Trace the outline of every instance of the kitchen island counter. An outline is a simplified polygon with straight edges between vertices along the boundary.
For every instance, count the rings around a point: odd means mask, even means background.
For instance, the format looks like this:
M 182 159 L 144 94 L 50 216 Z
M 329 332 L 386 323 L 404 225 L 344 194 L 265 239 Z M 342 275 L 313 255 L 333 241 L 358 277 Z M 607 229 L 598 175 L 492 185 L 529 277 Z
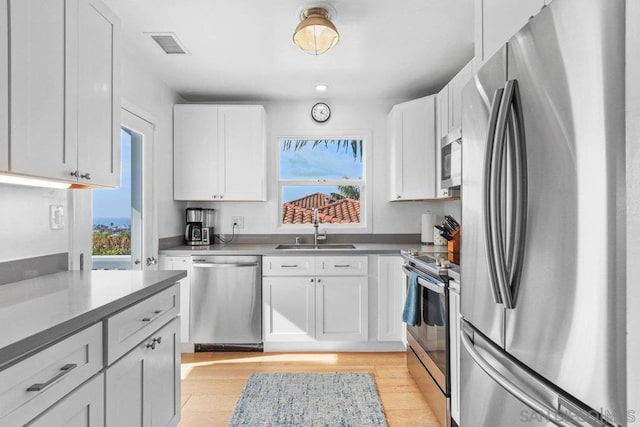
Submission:
M 23 357 L 54 343 L 66 336 L 93 324 L 121 310 L 169 287 L 186 276 L 186 271 L 67 271 L 7 284 L 0 286 L 0 323 L 2 327 L 0 335 L 0 371 Z

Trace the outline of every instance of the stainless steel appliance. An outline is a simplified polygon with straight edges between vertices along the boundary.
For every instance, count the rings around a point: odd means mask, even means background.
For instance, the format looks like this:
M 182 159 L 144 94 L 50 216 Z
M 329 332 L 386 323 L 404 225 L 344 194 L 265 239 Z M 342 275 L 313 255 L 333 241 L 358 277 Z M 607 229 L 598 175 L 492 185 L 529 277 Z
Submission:
M 186 208 L 186 215 L 185 240 L 188 245 L 208 245 L 213 243 L 214 232 L 215 212 L 213 209 L 194 208 Z
M 417 296 L 419 302 L 416 306 L 418 313 L 418 320 L 415 326 L 407 325 L 407 367 L 426 400 L 442 425 L 446 427 L 450 426 L 451 417 L 450 412 L 450 389 L 449 292 L 446 278 L 439 275 L 435 259 L 429 256 L 413 256 L 403 253 L 404 264 L 402 268 L 406 278 L 405 285 L 409 287 L 409 277 L 413 271 L 417 276 L 418 291 Z
M 190 306 L 190 340 L 196 344 L 196 351 L 209 349 L 213 347 L 232 348 L 238 347 L 262 349 L 262 304 L 261 281 L 261 258 L 257 256 L 193 256 L 192 261 L 191 295 Z
M 441 167 L 440 172 L 441 184 L 441 188 L 444 189 L 458 188 L 461 184 L 462 155 L 462 140 L 461 129 L 459 128 L 454 130 L 441 139 Z
M 624 209 L 616 209 L 624 196 L 624 41 L 625 3 L 621 0 L 555 0 L 535 17 L 480 69 L 463 91 L 463 152 L 461 280 L 462 347 L 461 356 L 461 426 L 567 425 L 626 425 L 624 289 Z

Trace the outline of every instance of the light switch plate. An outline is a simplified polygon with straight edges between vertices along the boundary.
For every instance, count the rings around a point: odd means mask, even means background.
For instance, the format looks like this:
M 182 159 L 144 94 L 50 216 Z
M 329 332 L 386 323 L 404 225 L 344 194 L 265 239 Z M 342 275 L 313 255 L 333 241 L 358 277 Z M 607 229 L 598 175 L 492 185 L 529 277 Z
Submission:
M 60 229 L 64 229 L 64 205 L 50 205 L 50 228 L 53 230 Z

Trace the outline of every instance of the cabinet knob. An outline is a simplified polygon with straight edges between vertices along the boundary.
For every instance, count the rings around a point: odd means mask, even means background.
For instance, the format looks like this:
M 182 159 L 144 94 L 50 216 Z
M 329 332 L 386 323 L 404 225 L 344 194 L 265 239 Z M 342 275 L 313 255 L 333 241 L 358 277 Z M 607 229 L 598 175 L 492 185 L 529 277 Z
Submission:
M 223 199 L 224 196 L 223 195 L 219 195 L 219 199 Z
M 147 348 L 152 348 L 150 349 L 155 350 L 156 344 L 155 338 L 152 342 L 147 344 L 146 347 Z
M 312 279 L 311 277 L 310 282 L 312 282 L 313 284 L 314 280 L 313 277 Z
M 321 281 L 321 279 L 317 279 L 317 283 L 320 283 Z
M 217 195 L 212 195 L 213 200 L 214 199 L 217 199 Z
M 80 175 L 78 170 L 74 170 L 76 171 L 70 172 L 70 176 L 72 176 L 76 178 L 80 177 L 78 176 Z
M 81 178 L 88 180 L 92 180 L 91 179 L 90 173 L 84 173 L 86 174 L 81 174 L 80 177 Z
M 401 198 L 401 195 L 397 195 L 396 198 L 399 199 Z

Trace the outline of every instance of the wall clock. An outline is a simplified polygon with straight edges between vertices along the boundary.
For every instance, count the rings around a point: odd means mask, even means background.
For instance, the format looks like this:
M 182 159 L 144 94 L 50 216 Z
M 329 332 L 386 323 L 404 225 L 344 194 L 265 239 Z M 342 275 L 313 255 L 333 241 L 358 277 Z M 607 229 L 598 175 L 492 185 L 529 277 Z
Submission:
M 311 109 L 311 116 L 315 121 L 319 123 L 323 123 L 330 119 L 331 113 L 329 106 L 323 102 L 317 102 Z

